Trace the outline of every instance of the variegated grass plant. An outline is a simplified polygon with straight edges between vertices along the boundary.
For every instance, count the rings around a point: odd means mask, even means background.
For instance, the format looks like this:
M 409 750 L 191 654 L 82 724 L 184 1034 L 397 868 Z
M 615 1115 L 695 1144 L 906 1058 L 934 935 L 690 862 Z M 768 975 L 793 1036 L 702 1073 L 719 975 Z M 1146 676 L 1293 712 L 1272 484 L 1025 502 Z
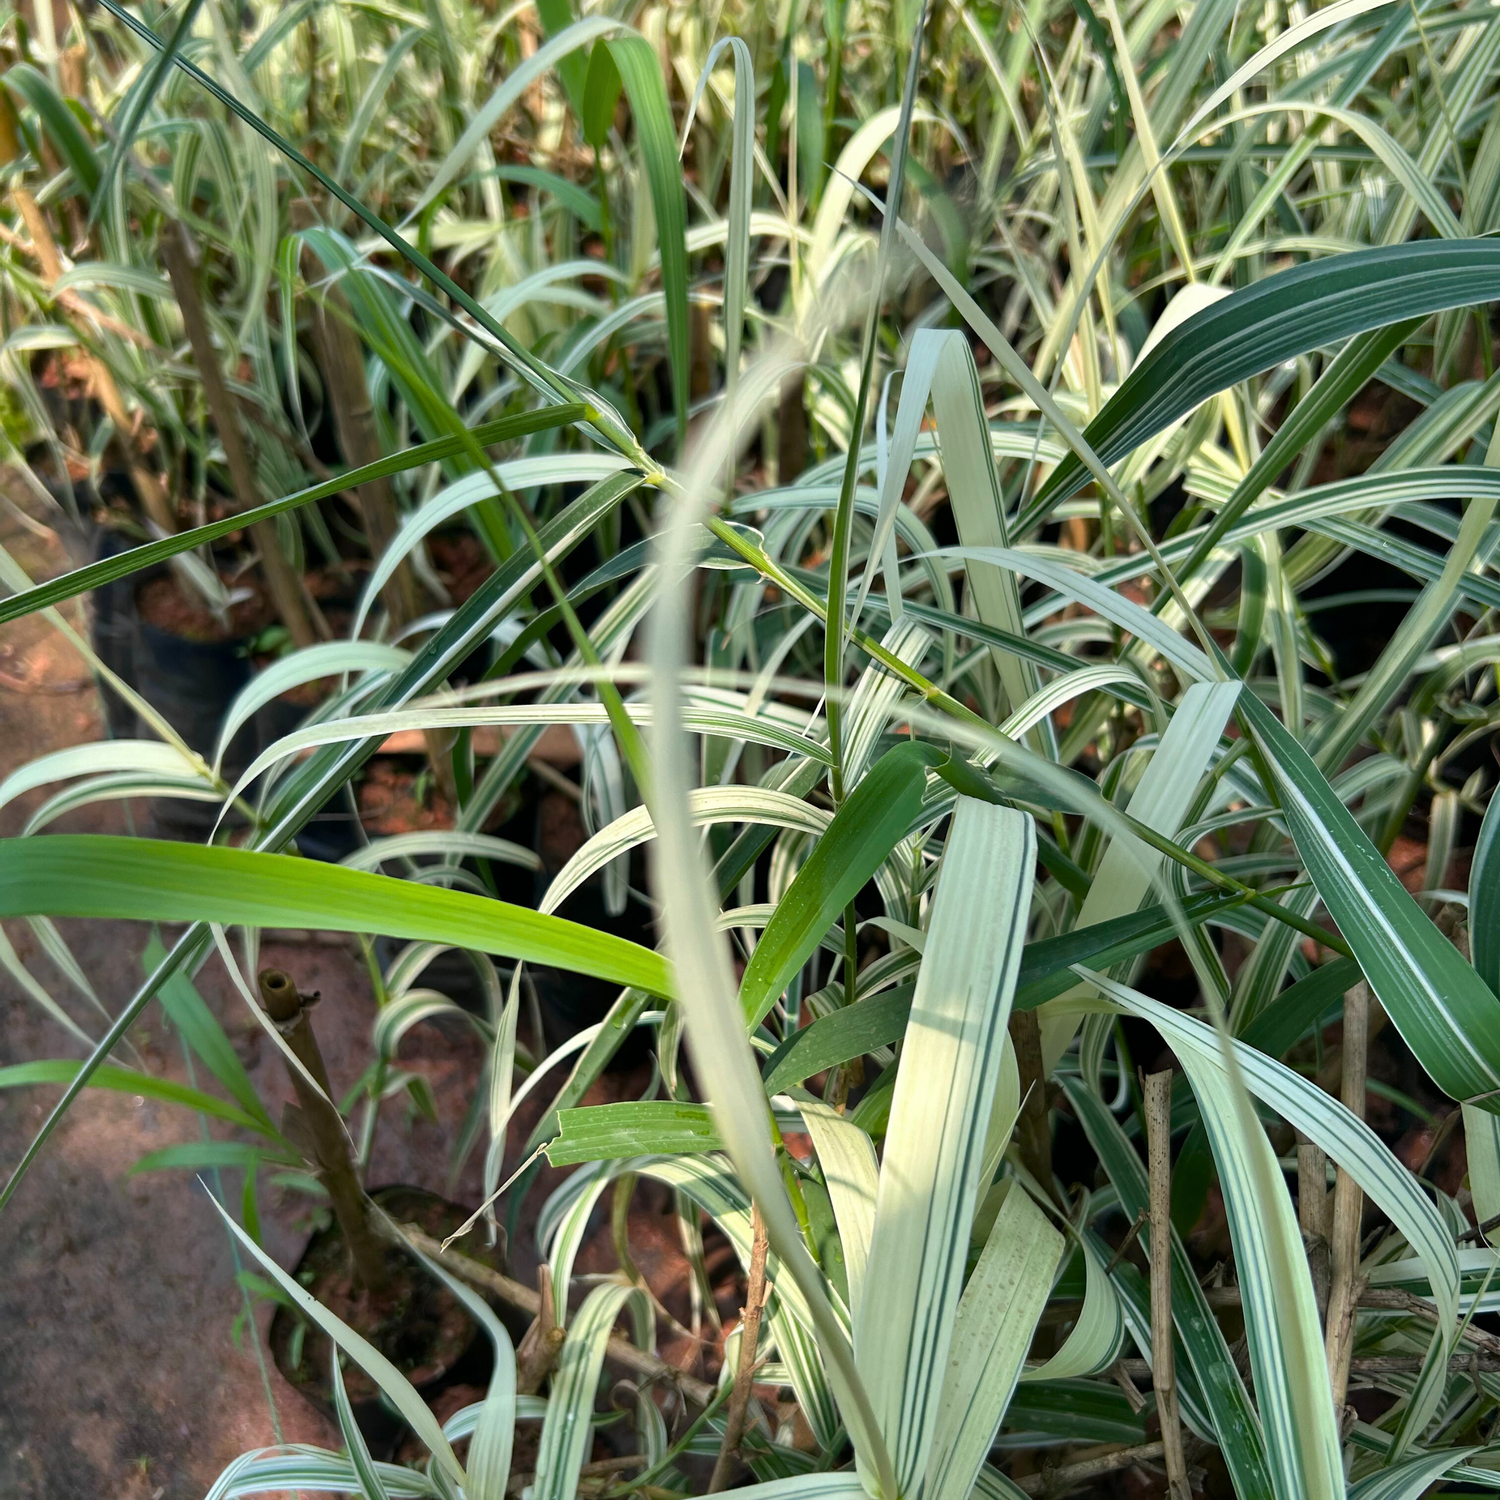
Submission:
M 715 1454 L 737 1453 L 765 1497 L 963 1500 L 1085 1485 L 1145 1464 L 1182 1496 L 1217 1449 L 1213 1494 L 1416 1498 L 1441 1481 L 1495 1487 L 1494 1255 L 1482 1230 L 1500 1211 L 1500 821 L 1482 748 L 1495 743 L 1498 243 L 1500 28 L 1487 5 L 1069 6 L 647 9 L 631 23 L 602 11 L 289 7 L 242 36 L 196 3 L 148 24 L 106 0 L 109 66 L 91 71 L 97 131 L 59 116 L 54 58 L 7 79 L 30 139 L 68 137 L 33 207 L 86 204 L 100 259 L 45 278 L 8 237 L 12 365 L 38 339 L 84 339 L 144 404 L 154 383 L 137 339 L 177 341 L 141 225 L 187 213 L 207 172 L 236 305 L 219 313 L 269 409 L 295 384 L 297 305 L 336 286 L 354 313 L 388 456 L 260 507 L 288 531 L 329 496 L 391 478 L 403 510 L 348 638 L 294 652 L 247 689 L 224 733 L 292 684 L 341 675 L 343 690 L 232 785 L 177 738 L 65 749 L 13 774 L 0 797 L 68 782 L 0 852 L 0 915 L 30 919 L 66 967 L 56 915 L 190 923 L 97 1038 L 4 949 L 7 967 L 93 1049 L 85 1063 L 36 1062 L 0 1080 L 67 1085 L 0 1204 L 85 1085 L 152 1090 L 258 1134 L 247 1162 L 288 1149 L 183 988 L 237 929 L 308 926 L 405 940 L 384 975 L 368 1121 L 408 1028 L 455 1006 L 418 982 L 438 947 L 470 951 L 489 980 L 486 1206 L 537 1151 L 577 1169 L 542 1207 L 537 1228 L 567 1333 L 545 1397 L 517 1394 L 511 1340 L 448 1255 L 428 1258 L 484 1326 L 498 1353 L 489 1396 L 441 1429 L 400 1375 L 323 1308 L 306 1309 L 406 1416 L 433 1456 L 423 1472 L 373 1462 L 336 1384 L 348 1453 L 251 1453 L 222 1476 L 216 1497 L 283 1488 L 500 1500 L 518 1421 L 542 1422 L 533 1496 L 691 1494 Z M 690 1248 L 711 1219 L 769 1298 L 726 1339 L 718 1393 L 665 1415 L 643 1377 L 634 1473 L 584 1473 L 602 1368 L 623 1313 L 648 1371 L 653 1308 L 625 1274 L 572 1297 L 574 1257 L 604 1191 L 644 1175 L 671 1187 Z M 460 733 L 455 829 L 377 842 L 330 868 L 282 852 L 393 730 L 510 731 L 483 765 Z M 492 899 L 481 862 L 534 858 L 482 831 L 547 724 L 587 739 L 592 834 L 532 912 Z M 1364 1047 L 1380 1016 L 1463 1120 L 1468 1197 L 1438 1190 L 1364 1123 Z M 146 792 L 237 801 L 252 821 L 245 848 L 36 833 L 89 799 Z M 496 570 L 472 598 L 395 638 L 380 590 L 440 522 L 470 515 L 495 547 Z M 543 1059 L 517 1047 L 526 964 L 551 964 L 619 987 L 608 1019 Z M 1400 622 L 1357 673 L 1342 668 L 1319 619 L 1391 599 L 1312 592 L 1352 557 L 1406 576 Z M 159 993 L 234 1101 L 189 1093 L 106 1061 Z M 623 903 L 631 850 L 649 845 L 661 951 L 566 922 L 557 908 L 594 875 Z M 34 587 L 7 561 L 11 620 L 244 527 L 244 513 Z M 579 1107 L 623 1037 L 651 1028 L 659 1067 L 648 1099 Z M 1234 1248 L 1231 1276 L 1206 1289 L 1183 1238 L 1216 1173 Z M 1136 987 L 1151 951 L 1175 940 L 1192 966 L 1193 1002 L 1170 1007 Z M 1366 463 L 1344 451 L 1351 414 L 1372 390 L 1407 419 Z M 617 543 L 625 507 L 652 533 L 570 586 L 558 568 L 590 536 Z M 1152 1028 L 1181 1073 L 1138 1089 L 1124 1023 Z M 1425 826 L 1426 878 L 1410 892 L 1384 857 L 1413 818 Z M 1053 1130 L 1081 1128 L 1095 1172 L 1081 1184 L 1053 1170 Z M 507 1134 L 520 1099 L 540 1088 L 553 1105 L 521 1152 Z M 450 674 L 495 637 L 487 679 L 455 691 Z M 292 226 L 292 190 L 314 194 L 323 227 Z M 1327 1025 L 1343 1020 L 1339 1069 L 1318 1069 Z M 289 1299 L 307 1295 L 232 1223 Z M 1472 844 L 1466 891 L 1447 877 Z M 304 244 L 327 273 L 304 286 Z

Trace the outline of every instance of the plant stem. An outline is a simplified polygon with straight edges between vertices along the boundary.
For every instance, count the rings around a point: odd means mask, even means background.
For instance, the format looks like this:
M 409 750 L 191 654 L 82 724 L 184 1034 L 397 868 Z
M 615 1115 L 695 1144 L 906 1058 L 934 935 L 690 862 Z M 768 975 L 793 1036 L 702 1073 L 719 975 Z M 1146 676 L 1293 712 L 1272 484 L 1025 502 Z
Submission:
M 516 1353 L 516 1391 L 521 1394 L 533 1394 L 539 1390 L 552 1370 L 566 1338 L 566 1331 L 558 1325 L 550 1265 L 544 1262 L 538 1269 L 537 1312 Z
M 1326 1320 L 1330 1287 L 1330 1201 L 1326 1186 L 1327 1156 L 1322 1149 L 1299 1135 L 1297 1143 L 1298 1191 L 1298 1217 L 1307 1253 L 1314 1292 L 1320 1318 Z
M 747 1280 L 746 1301 L 742 1310 L 741 1339 L 732 1392 L 728 1407 L 724 1437 L 708 1486 L 708 1493 L 717 1493 L 727 1488 L 745 1431 L 758 1343 L 758 1337 L 766 1296 L 766 1265 L 769 1241 L 759 1207 L 752 1207 L 753 1242 Z
M 1175 1382 L 1174 1353 L 1174 1326 L 1171 1303 L 1172 1250 L 1170 1145 L 1172 1074 L 1171 1069 L 1147 1075 L 1144 1082 L 1145 1121 L 1148 1139 L 1151 1317 L 1152 1371 L 1169 1491 L 1174 1500 L 1190 1500 L 1191 1488 L 1188 1480 Z
M 1156 1441 L 1133 1447 L 1119 1449 L 1071 1464 L 1012 1480 L 1013 1484 L 1025 1494 L 1043 1494 L 1055 1487 L 1059 1489 L 1082 1483 L 1092 1478 L 1163 1457 L 1163 1442 Z
M 1009 1019 L 1010 1040 L 1016 1056 L 1022 1100 L 1019 1116 L 1016 1123 L 1016 1143 L 1022 1162 L 1044 1191 L 1051 1195 L 1053 1191 L 1051 1138 L 1046 1097 L 1046 1075 L 1041 1042 L 1039 1020 L 1036 1011 L 1013 1011 Z
M 310 1023 L 307 1005 L 287 973 L 268 967 L 258 974 L 258 990 L 268 1015 L 322 1092 L 316 1092 L 298 1069 L 288 1069 L 298 1100 L 318 1175 L 328 1192 L 334 1215 L 353 1260 L 357 1278 L 368 1291 L 378 1295 L 389 1281 L 386 1249 L 372 1222 L 372 1205 L 358 1180 L 348 1135 L 332 1101 L 327 1072 Z
M 1362 1191 L 1353 1177 L 1340 1166 L 1336 1177 L 1330 1254 L 1331 1278 L 1327 1315 L 1326 1350 L 1335 1411 L 1341 1410 L 1346 1397 L 1354 1338 L 1355 1314 L 1360 1292 L 1360 1232 L 1363 1204 Z M 1369 1031 L 1369 989 L 1362 980 L 1345 997 L 1342 1055 L 1342 1103 L 1359 1119 L 1364 1119 Z
M 222 444 L 239 508 L 254 508 L 261 500 L 237 414 L 226 386 L 204 313 L 182 225 L 169 221 L 163 224 L 158 247 L 174 290 L 210 414 Z M 302 597 L 301 584 L 279 544 L 275 522 L 257 522 L 250 528 L 276 611 L 298 649 L 313 644 L 317 638 Z

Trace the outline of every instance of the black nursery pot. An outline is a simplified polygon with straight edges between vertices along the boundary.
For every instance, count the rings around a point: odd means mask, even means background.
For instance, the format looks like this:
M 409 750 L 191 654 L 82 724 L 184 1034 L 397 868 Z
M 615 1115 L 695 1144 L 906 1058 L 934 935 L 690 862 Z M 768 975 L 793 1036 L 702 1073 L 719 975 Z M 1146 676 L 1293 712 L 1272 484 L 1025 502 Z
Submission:
M 489 1340 L 450 1291 L 414 1259 L 393 1246 L 390 1252 L 396 1283 L 396 1303 L 379 1330 L 353 1323 L 390 1360 L 427 1401 L 453 1385 L 486 1386 L 493 1368 L 493 1351 Z M 331 1382 L 332 1342 L 297 1312 L 283 1305 L 277 1308 L 269 1328 L 268 1343 L 278 1370 L 309 1404 L 336 1423 Z M 336 1223 L 312 1236 L 294 1272 L 295 1279 L 348 1323 L 358 1303 L 342 1235 Z M 355 1420 L 375 1458 L 392 1459 L 408 1434 L 408 1426 L 363 1372 L 347 1363 L 342 1371 Z M 394 1184 L 372 1192 L 373 1201 L 397 1222 L 414 1223 L 439 1240 L 457 1230 L 469 1218 L 469 1211 L 425 1190 Z
M 212 760 L 220 728 L 234 698 L 249 681 L 250 669 L 243 640 L 194 641 L 173 634 L 138 619 L 134 652 L 136 688 L 198 754 Z M 201 840 L 209 835 L 220 810 L 215 803 L 162 799 L 153 806 L 153 816 L 161 831 L 171 837 Z M 253 730 L 248 726 L 236 736 L 225 757 L 223 772 L 231 781 L 248 764 L 253 745 Z
M 92 591 L 92 643 L 96 654 L 105 665 L 132 688 L 136 686 L 135 642 L 138 624 L 134 598 L 135 579 L 127 575 Z M 135 711 L 112 690 L 101 694 L 111 738 L 133 738 L 138 732 Z M 101 525 L 95 528 L 92 536 L 91 561 L 104 561 L 131 549 L 131 541 L 112 527 Z

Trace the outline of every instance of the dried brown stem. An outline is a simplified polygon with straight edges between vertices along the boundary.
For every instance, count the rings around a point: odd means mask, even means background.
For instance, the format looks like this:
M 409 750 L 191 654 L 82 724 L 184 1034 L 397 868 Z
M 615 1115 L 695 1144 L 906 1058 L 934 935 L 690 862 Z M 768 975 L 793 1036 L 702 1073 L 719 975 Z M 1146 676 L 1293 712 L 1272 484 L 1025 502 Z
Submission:
M 753 1207 L 753 1237 L 751 1259 L 748 1269 L 746 1301 L 742 1310 L 741 1338 L 732 1391 L 728 1403 L 725 1433 L 708 1486 L 708 1493 L 718 1493 L 726 1488 L 732 1475 L 746 1427 L 761 1322 L 767 1293 L 766 1272 L 768 1237 L 759 1207 Z
M 1153 1378 L 1169 1492 L 1174 1500 L 1190 1500 L 1190 1492 L 1177 1398 L 1174 1363 L 1174 1327 L 1171 1304 L 1171 1273 L 1172 1269 L 1170 1139 L 1172 1072 L 1168 1070 L 1146 1075 L 1144 1101 L 1148 1141 L 1152 1358 Z
M 208 409 L 223 448 L 236 501 L 241 510 L 251 508 L 262 502 L 236 408 L 228 391 L 204 313 L 183 226 L 168 221 L 162 228 L 158 246 L 174 290 Z M 301 583 L 281 549 L 274 522 L 261 521 L 250 528 L 274 606 L 297 648 L 313 644 L 318 639 L 303 599 Z
M 1142 1445 L 1119 1449 L 1076 1462 L 1018 1478 L 1011 1481 L 1026 1494 L 1042 1494 L 1053 1488 L 1060 1489 L 1082 1483 L 1090 1479 L 1138 1464 L 1159 1460 L 1163 1457 L 1163 1442 L 1156 1441 Z
M 1354 1336 L 1355 1314 L 1360 1292 L 1360 1232 L 1363 1204 L 1362 1191 L 1352 1176 L 1340 1167 L 1335 1183 L 1332 1233 L 1330 1239 L 1330 1290 L 1327 1310 L 1326 1355 L 1335 1410 L 1342 1410 L 1347 1389 Z M 1341 1091 L 1343 1104 L 1360 1119 L 1364 1119 L 1369 1028 L 1369 989 L 1362 980 L 1345 996 Z
M 538 1391 L 552 1370 L 566 1338 L 566 1330 L 558 1325 L 550 1265 L 543 1263 L 538 1270 L 538 1291 L 536 1315 L 516 1351 L 516 1391 L 521 1394 L 533 1394 Z

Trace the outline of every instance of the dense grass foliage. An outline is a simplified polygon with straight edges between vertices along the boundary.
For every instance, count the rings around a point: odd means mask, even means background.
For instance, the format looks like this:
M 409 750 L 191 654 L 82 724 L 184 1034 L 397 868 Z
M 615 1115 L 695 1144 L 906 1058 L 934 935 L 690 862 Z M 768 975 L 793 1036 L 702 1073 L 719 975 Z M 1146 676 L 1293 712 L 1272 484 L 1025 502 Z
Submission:
M 744 1480 L 774 1499 L 956 1500 L 1070 1490 L 1305 1499 L 1419 1497 L 1439 1483 L 1494 1489 L 1500 1468 L 1492 1220 L 1500 1214 L 1500 819 L 1496 808 L 1500 238 L 1500 21 L 1478 0 L 1248 7 L 1233 0 L 592 7 L 393 2 L 127 8 L 105 0 L 64 34 L 49 10 L 10 15 L 1 102 L 5 436 L 48 524 L 110 540 L 73 573 L 38 585 L 5 557 L 6 621 L 157 571 L 220 638 L 251 632 L 258 669 L 210 743 L 197 743 L 105 660 L 98 674 L 140 735 L 59 750 L 0 784 L 0 805 L 45 786 L 52 794 L 0 851 L 0 917 L 30 919 L 64 965 L 55 916 L 186 923 L 132 999 L 80 1018 L 0 945 L 0 961 L 91 1053 L 9 1069 L 0 1085 L 67 1085 L 0 1203 L 84 1086 L 151 1092 L 238 1130 L 249 1205 L 257 1172 L 294 1155 L 187 981 L 204 962 L 228 964 L 263 1022 L 244 958 L 259 927 L 314 927 L 400 940 L 369 948 L 381 1007 L 351 1138 L 365 1149 L 410 1027 L 463 1010 L 431 967 L 444 949 L 471 955 L 488 1069 L 463 1150 L 484 1155 L 485 1212 L 536 1233 L 565 1332 L 540 1370 L 469 1286 L 496 1288 L 462 1258 L 422 1249 L 496 1345 L 489 1396 L 440 1427 L 398 1371 L 263 1253 L 251 1215 L 231 1232 L 404 1414 L 433 1456 L 421 1472 L 372 1460 L 336 1378 L 347 1451 L 247 1454 L 214 1496 L 281 1488 L 501 1500 L 518 1422 L 542 1422 L 530 1494 L 683 1497 Z M 637 1272 L 574 1286 L 573 1259 L 607 1196 L 620 1225 L 639 1179 L 665 1184 L 701 1282 L 705 1233 L 728 1239 L 747 1273 L 746 1313 L 726 1337 L 700 1284 L 691 1295 L 718 1395 L 692 1397 L 649 1357 L 661 1309 Z M 317 861 L 311 833 L 349 798 L 400 734 L 435 816 Z M 582 846 L 554 863 L 513 836 L 543 777 L 532 754 L 552 725 L 577 735 Z M 108 1060 L 158 993 L 218 1086 L 199 1094 Z M 78 808 L 127 796 L 210 806 L 198 843 L 58 832 Z M 588 1436 L 624 1315 L 637 1349 L 632 1466 L 592 1464 Z M 582 1035 L 553 1053 L 531 1016 L 586 975 L 602 999 Z M 583 1107 L 590 1086 L 642 1035 L 654 1063 L 641 1101 Z M 539 1153 L 575 1172 L 522 1213 Z M 529 1141 L 512 1126 L 533 1091 L 554 1102 Z

